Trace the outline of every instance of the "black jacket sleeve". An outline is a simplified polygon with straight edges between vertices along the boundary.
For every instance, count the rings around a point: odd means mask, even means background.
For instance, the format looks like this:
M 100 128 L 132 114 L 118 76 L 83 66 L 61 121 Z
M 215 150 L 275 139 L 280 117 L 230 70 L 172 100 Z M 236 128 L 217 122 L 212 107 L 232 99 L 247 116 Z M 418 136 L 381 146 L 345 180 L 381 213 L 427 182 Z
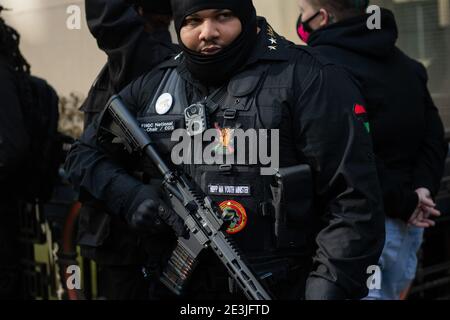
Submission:
M 428 76 L 424 67 L 420 64 L 420 74 L 423 82 L 425 93 L 425 108 L 424 119 L 426 128 L 423 139 L 420 145 L 420 150 L 415 165 L 413 176 L 413 184 L 414 190 L 422 187 L 427 188 L 431 193 L 434 197 L 439 190 L 441 179 L 444 171 L 445 161 L 448 151 L 448 145 L 445 139 L 444 127 L 437 108 L 434 103 L 427 87 Z
M 0 65 L 0 95 L 1 99 L 0 108 L 0 184 L 3 188 L 17 172 L 27 158 L 29 143 L 29 137 L 26 129 L 19 97 L 19 92 L 14 75 L 6 66 Z
M 389 171 L 386 175 L 383 171 L 381 164 L 378 169 L 380 180 L 382 184 L 383 196 L 385 212 L 386 216 L 391 217 L 389 218 L 399 219 L 406 223 L 407 223 L 417 207 L 419 200 L 417 193 L 413 189 L 407 188 L 403 185 L 399 183 L 389 183 Z
M 366 297 L 368 290 L 366 283 L 368 278 L 367 269 L 370 265 L 377 265 L 384 243 L 384 216 L 382 208 L 382 199 L 372 149 L 371 138 L 364 125 L 364 119 L 358 117 L 353 110 L 356 104 L 364 104 L 361 94 L 349 76 L 336 66 L 327 65 L 322 68 L 310 85 L 299 98 L 294 118 L 297 125 L 297 148 L 301 155 L 305 157 L 313 169 L 318 203 L 322 204 L 321 226 L 316 238 L 317 250 L 313 259 L 313 267 L 307 282 L 306 299 L 356 299 Z
M 105 203 L 108 213 L 124 217 L 133 212 L 141 202 L 154 196 L 150 188 L 132 176 L 128 169 L 129 165 L 128 160 L 124 153 L 106 150 L 98 144 L 97 138 L 97 134 L 101 117 L 98 117 L 92 124 L 88 126 L 82 136 L 72 147 L 66 159 L 65 168 L 68 173 L 70 181 L 79 192 L 87 192 L 95 198 Z M 143 91 L 140 89 L 146 77 L 139 78 L 124 89 L 121 95 L 125 103 L 132 113 L 136 113 L 137 103 L 137 93 Z M 160 77 L 155 80 L 152 81 L 159 81 Z
M 108 58 L 108 66 L 111 80 L 114 86 L 115 92 L 119 92 L 129 83 L 144 73 L 149 71 L 164 60 L 169 56 L 178 51 L 177 47 L 171 43 L 170 34 L 168 30 L 156 30 L 151 34 L 145 32 L 143 19 L 137 14 L 133 7 L 128 4 L 123 0 L 85 0 L 88 27 L 94 37 L 96 38 L 99 48 L 107 54 Z

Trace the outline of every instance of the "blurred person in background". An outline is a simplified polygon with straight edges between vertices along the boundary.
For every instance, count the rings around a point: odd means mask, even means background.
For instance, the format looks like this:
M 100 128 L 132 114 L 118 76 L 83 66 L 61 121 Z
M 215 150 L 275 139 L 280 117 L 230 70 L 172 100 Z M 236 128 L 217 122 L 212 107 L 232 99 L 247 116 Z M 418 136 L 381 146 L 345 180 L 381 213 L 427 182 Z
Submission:
M 97 41 L 99 48 L 107 54 L 107 61 L 94 83 L 81 109 L 85 115 L 85 127 L 92 123 L 103 109 L 111 96 L 120 91 L 130 82 L 141 75 L 147 73 L 164 60 L 179 51 L 177 46 L 172 44 L 169 28 L 172 18 L 170 0 L 85 0 L 87 21 L 90 31 Z M 78 233 L 78 243 L 81 247 L 82 256 L 94 260 L 98 265 L 99 295 L 111 299 L 143 299 L 148 296 L 140 267 L 143 263 L 143 250 L 139 245 L 140 239 L 123 221 L 107 214 L 104 204 L 93 197 L 83 189 L 80 194 L 82 205 Z
M 51 198 L 53 188 L 56 181 L 61 158 L 61 140 L 57 130 L 58 118 L 58 97 L 54 89 L 44 80 L 31 75 L 30 66 L 20 51 L 20 34 L 0 18 L 0 192 L 0 299 L 19 299 L 32 298 L 26 289 L 22 259 L 33 260 L 33 234 L 30 234 L 30 225 L 36 225 L 37 210 Z M 27 233 L 21 232 L 23 226 L 28 227 Z M 5 10 L 0 4 L 0 13 Z
M 373 139 L 386 216 L 386 243 L 379 263 L 382 270 L 381 290 L 370 290 L 368 299 L 399 299 L 401 295 L 411 284 L 414 279 L 417 266 L 417 252 L 421 246 L 424 228 L 436 225 L 432 218 L 440 215 L 433 200 L 439 190 L 448 148 L 445 141 L 443 124 L 427 88 L 427 72 L 423 65 L 409 57 L 396 46 L 398 34 L 396 22 L 393 13 L 386 9 L 381 9 L 381 29 L 369 29 L 367 22 L 370 16 L 366 11 L 369 0 L 298 0 L 300 11 L 297 27 L 298 34 L 302 41 L 313 47 L 332 62 L 343 66 L 360 82 L 362 92 L 367 102 L 368 121 Z M 363 116 L 367 110 L 357 110 Z
M 19 36 L 17 32 L 6 24 L 4 20 L 0 17 L 0 94 L 2 98 L 0 105 L 0 215 L 1 219 L 0 228 L 0 299 L 19 299 L 24 298 L 23 285 L 23 275 L 20 263 L 21 253 L 19 249 L 20 223 L 19 217 L 21 204 L 23 204 L 20 189 L 20 185 L 24 178 L 21 172 L 29 155 L 30 140 L 27 130 L 22 107 L 25 102 L 22 95 L 27 89 L 26 75 L 29 74 L 29 65 L 19 51 Z M 0 12 L 4 10 L 0 5 Z

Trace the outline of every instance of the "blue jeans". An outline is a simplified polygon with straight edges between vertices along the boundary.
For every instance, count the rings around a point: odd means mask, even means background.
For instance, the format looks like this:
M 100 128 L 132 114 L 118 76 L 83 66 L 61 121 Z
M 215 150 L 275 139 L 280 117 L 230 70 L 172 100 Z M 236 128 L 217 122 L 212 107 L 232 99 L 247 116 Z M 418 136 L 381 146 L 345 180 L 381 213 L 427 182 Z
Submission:
M 398 300 L 402 291 L 403 291 L 411 284 L 415 277 L 417 266 L 417 253 L 422 243 L 423 237 L 423 229 L 409 225 L 397 219 L 386 218 L 386 241 L 379 262 L 382 277 L 381 282 L 381 289 L 369 289 L 369 295 L 364 299 L 371 300 Z

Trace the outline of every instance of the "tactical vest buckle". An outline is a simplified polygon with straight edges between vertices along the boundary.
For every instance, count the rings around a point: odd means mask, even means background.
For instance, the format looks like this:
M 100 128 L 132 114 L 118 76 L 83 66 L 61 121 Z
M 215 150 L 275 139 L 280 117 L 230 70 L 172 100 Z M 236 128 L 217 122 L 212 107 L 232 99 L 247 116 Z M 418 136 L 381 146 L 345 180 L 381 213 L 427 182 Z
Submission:
M 232 172 L 233 166 L 234 165 L 228 164 L 223 164 L 219 166 L 219 169 L 220 173 L 224 174 L 228 174 Z
M 236 119 L 238 111 L 235 109 L 226 109 L 224 112 L 224 116 L 223 114 L 224 119 L 231 120 L 232 120 Z

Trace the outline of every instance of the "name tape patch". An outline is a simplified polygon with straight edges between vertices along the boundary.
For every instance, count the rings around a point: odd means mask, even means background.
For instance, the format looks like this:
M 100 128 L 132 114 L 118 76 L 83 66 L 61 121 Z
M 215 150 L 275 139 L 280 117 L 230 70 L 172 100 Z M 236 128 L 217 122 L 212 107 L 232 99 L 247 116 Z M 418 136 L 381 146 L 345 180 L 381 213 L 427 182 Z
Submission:
M 141 123 L 141 128 L 142 128 L 148 133 L 158 133 L 173 132 L 176 128 L 176 126 L 175 121 L 147 121 Z
M 250 185 L 235 185 L 213 184 L 209 184 L 208 187 L 208 193 L 211 195 L 224 195 L 245 196 L 250 196 L 251 194 L 251 189 Z

